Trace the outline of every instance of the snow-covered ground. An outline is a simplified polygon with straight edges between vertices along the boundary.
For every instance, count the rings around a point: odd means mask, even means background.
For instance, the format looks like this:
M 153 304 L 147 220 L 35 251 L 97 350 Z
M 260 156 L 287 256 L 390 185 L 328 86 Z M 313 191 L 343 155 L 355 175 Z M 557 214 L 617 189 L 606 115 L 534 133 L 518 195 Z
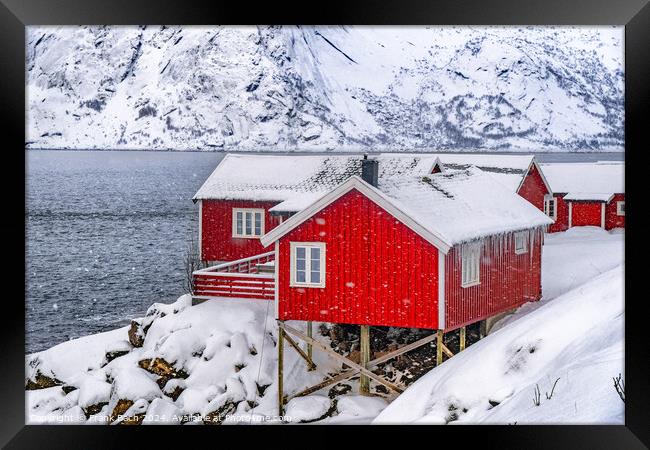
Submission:
M 547 236 L 543 262 L 543 301 L 522 306 L 516 313 L 499 322 L 488 336 L 431 371 L 416 382 L 378 416 L 373 423 L 445 423 L 454 422 L 514 424 L 565 423 L 620 424 L 624 423 L 624 405 L 613 386 L 613 378 L 624 373 L 623 233 L 618 231 L 609 233 L 595 227 L 585 227 Z M 538 388 L 539 402 L 534 400 Z
M 330 400 L 327 388 L 309 396 L 292 400 L 286 407 L 286 422 L 361 423 L 411 422 L 560 423 L 623 423 L 623 404 L 613 387 L 612 378 L 623 372 L 623 233 L 587 227 L 547 236 L 543 256 L 543 301 L 522 306 L 515 314 L 498 322 L 491 334 L 422 377 L 388 406 L 382 398 L 358 396 L 355 389 Z M 127 416 L 146 423 L 200 423 L 200 418 L 228 422 L 277 422 L 276 330 L 271 303 L 236 299 L 204 303 L 191 308 L 188 295 L 169 305 L 153 304 L 146 317 L 139 320 L 143 328 L 150 324 L 142 347 L 133 347 L 129 340 L 127 327 L 62 343 L 45 351 L 26 356 L 26 378 L 36 382 L 46 377 L 64 385 L 27 391 L 27 423 L 108 423 L 112 412 L 114 424 Z M 292 393 L 321 380 L 325 372 L 339 369 L 337 364 L 320 352 L 313 352 L 319 370 L 307 372 L 303 360 L 287 346 L 285 353 L 284 392 Z M 532 404 L 536 385 L 542 393 L 539 406 Z

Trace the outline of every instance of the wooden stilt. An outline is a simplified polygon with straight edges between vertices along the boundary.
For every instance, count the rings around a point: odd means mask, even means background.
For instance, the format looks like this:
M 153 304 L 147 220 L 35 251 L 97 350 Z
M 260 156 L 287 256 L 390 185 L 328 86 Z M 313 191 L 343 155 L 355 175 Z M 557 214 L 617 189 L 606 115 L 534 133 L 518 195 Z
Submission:
M 438 330 L 437 333 L 437 345 L 436 352 L 437 350 L 436 361 L 436 365 L 438 365 L 442 364 L 443 360 L 443 344 L 444 346 L 443 338 L 444 334 L 443 330 Z
M 307 343 L 307 354 L 308 358 L 311 363 L 312 364 L 308 367 L 308 371 L 311 371 L 315 369 L 315 365 L 313 363 L 313 347 L 311 343 Z M 311 338 L 313 337 L 313 324 L 311 321 L 307 321 L 307 336 Z
M 485 337 L 487 334 L 487 320 L 482 320 L 480 323 L 480 332 L 479 330 L 480 337 L 481 339 Z
M 283 345 L 285 332 L 281 325 L 278 332 L 278 340 L 277 344 L 278 348 L 278 415 L 283 417 L 284 405 L 283 380 Z M 279 326 L 281 323 L 279 321 Z
M 365 368 L 368 368 L 368 364 L 370 360 L 370 347 L 369 330 L 369 326 L 365 325 L 360 325 L 360 365 Z M 368 376 L 364 374 L 361 374 L 360 381 L 360 386 L 359 390 L 362 395 L 368 395 L 370 392 L 370 380 Z
M 404 389 L 386 380 L 374 373 L 370 370 L 334 351 L 330 347 L 312 338 L 310 338 L 304 333 L 280 321 L 279 326 L 283 328 L 285 332 L 293 335 L 307 342 L 310 342 L 318 349 L 348 366 L 366 375 L 373 380 L 400 394 L 403 392 Z
M 462 351 L 465 349 L 466 343 L 466 326 L 465 328 L 464 326 L 460 328 L 460 334 L 459 339 L 460 347 L 460 351 Z
M 287 334 L 283 333 L 284 338 L 297 352 L 307 363 L 308 371 L 313 370 L 317 367 L 316 366 L 311 359 L 293 339 Z

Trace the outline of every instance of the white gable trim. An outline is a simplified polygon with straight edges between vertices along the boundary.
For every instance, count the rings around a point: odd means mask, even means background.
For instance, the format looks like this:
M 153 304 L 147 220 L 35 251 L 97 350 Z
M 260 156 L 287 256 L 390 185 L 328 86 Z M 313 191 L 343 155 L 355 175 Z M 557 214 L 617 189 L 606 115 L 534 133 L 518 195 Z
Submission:
M 328 193 L 263 236 L 260 241 L 265 248 L 304 222 L 315 214 L 347 193 L 354 189 L 358 191 L 429 242 L 445 254 L 449 251 L 451 245 L 438 235 L 423 226 L 397 207 L 383 194 L 357 176 L 353 176 Z
M 528 168 L 524 174 L 515 192 L 518 193 L 522 186 L 532 167 L 536 167 L 539 174 L 542 179 L 545 186 L 549 194 L 554 194 L 541 168 L 536 161 L 534 156 Z
M 438 166 L 441 172 L 445 170 L 445 169 L 438 156 L 437 158 L 436 156 L 435 160 L 428 170 L 427 175 L 433 174 L 432 173 L 436 166 Z
M 445 262 L 446 258 L 444 254 L 438 253 L 438 329 L 445 330 Z

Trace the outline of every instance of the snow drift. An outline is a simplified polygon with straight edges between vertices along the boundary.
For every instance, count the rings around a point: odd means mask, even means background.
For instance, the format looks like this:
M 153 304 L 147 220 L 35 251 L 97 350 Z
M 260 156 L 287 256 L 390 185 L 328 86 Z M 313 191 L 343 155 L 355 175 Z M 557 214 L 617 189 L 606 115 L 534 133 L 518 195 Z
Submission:
M 624 424 L 624 403 L 619 397 L 611 380 L 623 371 L 624 330 L 623 271 L 619 266 L 527 314 L 510 319 L 508 324 L 426 374 L 392 403 L 375 419 L 374 423 L 442 423 L 459 422 L 508 424 L 571 423 Z

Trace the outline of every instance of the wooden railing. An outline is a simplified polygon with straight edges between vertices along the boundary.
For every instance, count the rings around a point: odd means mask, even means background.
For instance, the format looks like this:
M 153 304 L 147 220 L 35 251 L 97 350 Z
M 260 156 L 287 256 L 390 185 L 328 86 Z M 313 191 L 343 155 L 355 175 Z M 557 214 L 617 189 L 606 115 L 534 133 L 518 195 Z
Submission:
M 275 288 L 275 276 L 271 273 L 260 273 L 260 267 L 266 263 L 274 261 L 274 251 L 202 269 L 193 272 L 193 296 L 199 298 L 228 297 L 273 300 Z

